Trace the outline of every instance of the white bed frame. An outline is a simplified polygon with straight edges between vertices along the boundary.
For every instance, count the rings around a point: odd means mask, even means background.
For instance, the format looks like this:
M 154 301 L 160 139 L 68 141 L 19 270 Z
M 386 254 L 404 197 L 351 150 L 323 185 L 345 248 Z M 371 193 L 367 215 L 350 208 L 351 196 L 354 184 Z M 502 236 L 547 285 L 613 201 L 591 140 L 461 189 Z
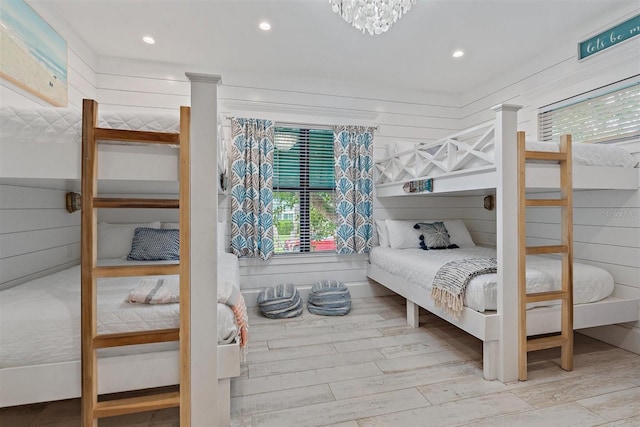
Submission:
M 4 407 L 81 397 L 81 375 L 80 360 L 73 361 L 0 369 L 0 407 Z M 112 393 L 149 388 L 175 385 L 179 383 L 178 349 L 164 351 L 98 358 L 99 378 L 98 390 L 100 394 Z M 217 348 L 218 386 L 218 409 L 219 425 L 230 425 L 230 379 L 240 375 L 240 347 L 237 341 L 230 344 L 219 344 Z
M 455 320 L 445 314 L 440 308 L 436 307 L 430 295 L 422 288 L 389 273 L 375 265 L 369 264 L 367 270 L 367 276 L 407 299 L 407 323 L 413 327 L 418 327 L 418 313 L 420 306 L 483 341 L 483 377 L 488 380 L 498 379 L 499 355 L 498 351 L 500 338 L 499 327 L 499 316 L 497 312 L 481 312 L 465 307 L 459 320 Z M 609 297 L 594 303 L 574 305 L 574 329 L 580 329 L 634 321 L 638 320 L 638 300 Z M 554 307 L 541 307 L 528 310 L 527 321 L 527 335 L 535 335 L 560 331 L 560 310 L 558 305 Z
M 216 255 L 209 250 L 217 245 L 217 193 L 209 190 L 218 186 L 216 174 L 211 174 L 211 165 L 225 151 L 216 146 L 217 124 L 210 119 L 217 116 L 217 88 L 221 76 L 186 73 L 191 82 L 191 190 L 193 194 L 191 219 L 192 229 L 201 230 L 191 236 L 192 254 L 199 253 L 197 257 L 192 256 L 191 275 L 192 281 L 207 283 L 215 282 L 217 267 Z M 217 324 L 215 287 L 192 287 L 191 372 L 191 417 L 193 425 L 230 425 L 230 379 L 240 375 L 240 350 L 238 344 L 218 345 L 210 337 L 216 337 Z M 100 147 L 99 193 L 174 194 L 178 193 L 178 150 L 168 147 L 157 147 L 150 150 L 136 147 L 108 145 Z M 81 143 L 36 144 L 15 143 L 4 138 L 0 142 L 2 150 L 0 158 L 0 183 L 62 188 L 71 191 L 79 191 L 81 172 Z M 0 369 L 0 407 L 79 397 L 81 393 L 80 380 L 80 361 Z M 98 363 L 100 372 L 98 388 L 100 394 L 179 384 L 177 350 L 101 358 Z M 217 402 L 218 411 L 212 411 L 212 402 Z
M 407 322 L 417 328 L 419 307 L 428 310 L 483 341 L 483 378 L 490 380 L 497 379 L 505 384 L 518 380 L 518 259 L 514 248 L 518 248 L 517 146 L 516 139 L 518 106 L 505 104 L 494 107 L 496 119 L 432 143 L 420 144 L 413 148 L 390 156 L 376 162 L 377 175 L 376 186 L 377 197 L 400 196 L 410 195 L 403 190 L 404 182 L 433 177 L 433 192 L 419 194 L 437 194 L 496 189 L 497 239 L 497 312 L 480 313 L 465 307 L 460 320 L 453 320 L 434 304 L 430 296 L 422 288 L 389 273 L 374 265 L 368 265 L 367 276 L 407 299 Z M 637 321 L 639 300 L 609 297 L 599 302 L 574 306 L 574 329 Z M 573 165 L 573 189 L 603 189 L 638 190 L 640 181 L 640 168 L 589 167 Z M 527 164 L 527 188 L 543 190 L 557 189 L 559 184 L 559 164 Z M 531 335 L 552 332 L 560 330 L 559 308 L 544 307 L 528 310 L 527 333 Z
M 404 182 L 421 179 L 427 177 L 433 177 L 433 194 L 489 189 L 495 189 L 498 176 L 499 161 L 495 154 L 502 143 L 496 139 L 496 121 L 493 120 L 455 134 L 434 142 L 418 144 L 410 149 L 399 152 L 376 162 L 377 177 L 376 182 L 376 192 L 378 197 L 400 196 L 408 194 L 402 189 Z M 586 166 L 573 164 L 573 190 L 593 189 L 637 190 L 640 185 L 640 168 L 630 168 Z M 533 190 L 553 190 L 558 188 L 559 176 L 559 164 L 527 164 L 526 177 L 527 188 Z

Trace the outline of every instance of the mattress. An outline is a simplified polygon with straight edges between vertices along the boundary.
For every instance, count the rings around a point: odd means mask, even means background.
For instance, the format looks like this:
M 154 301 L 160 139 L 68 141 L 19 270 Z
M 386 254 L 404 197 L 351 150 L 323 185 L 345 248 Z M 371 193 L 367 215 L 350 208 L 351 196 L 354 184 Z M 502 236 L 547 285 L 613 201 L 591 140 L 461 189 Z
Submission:
M 79 360 L 80 354 L 80 265 L 40 278 L 0 292 L 0 368 Z M 98 333 L 112 333 L 171 328 L 179 327 L 179 304 L 163 304 L 153 305 L 128 303 L 124 301 L 140 279 L 140 277 L 98 279 Z M 237 337 L 238 329 L 233 312 L 226 304 L 218 304 L 218 343 L 230 343 Z M 100 349 L 99 356 L 152 352 L 177 348 L 177 342 L 156 344 Z M 219 264 L 224 267 L 219 275 L 221 280 L 231 280 L 239 287 L 238 258 L 231 254 L 223 254 L 224 258 Z M 118 260 L 100 260 L 101 265 L 129 264 L 136 263 Z
M 598 144 L 583 144 L 577 143 L 572 145 L 572 159 L 574 165 L 591 166 L 632 168 L 638 165 L 638 162 L 632 154 L 623 148 L 614 145 Z M 552 142 L 548 142 L 526 141 L 526 149 L 533 151 L 542 151 L 555 152 L 559 151 L 559 147 L 558 143 Z M 532 163 L 539 162 L 543 163 L 545 161 L 531 161 Z
M 0 127 L 3 141 L 18 143 L 75 143 L 80 144 L 82 129 L 82 113 L 80 109 L 64 108 L 38 108 L 34 109 L 8 107 L 0 109 Z M 100 112 L 98 119 L 98 126 L 100 127 L 124 130 L 136 130 L 175 133 L 179 133 L 179 118 L 178 114 L 138 113 L 128 112 Z
M 475 246 L 477 247 L 445 250 L 397 249 L 374 247 L 370 254 L 370 263 L 419 287 L 430 295 L 433 278 L 440 267 L 450 261 L 473 258 L 496 257 L 495 249 Z M 573 292 L 574 304 L 583 304 L 598 301 L 607 297 L 613 292 L 614 284 L 613 277 L 604 269 L 590 265 L 574 262 L 573 278 L 574 277 Z M 529 255 L 527 259 L 527 292 L 531 293 L 561 289 L 561 262 L 551 257 Z M 480 312 L 497 309 L 497 273 L 477 276 L 471 279 L 466 290 L 464 301 L 464 306 Z M 558 302 L 541 302 L 528 305 L 528 309 L 539 306 L 558 304 Z

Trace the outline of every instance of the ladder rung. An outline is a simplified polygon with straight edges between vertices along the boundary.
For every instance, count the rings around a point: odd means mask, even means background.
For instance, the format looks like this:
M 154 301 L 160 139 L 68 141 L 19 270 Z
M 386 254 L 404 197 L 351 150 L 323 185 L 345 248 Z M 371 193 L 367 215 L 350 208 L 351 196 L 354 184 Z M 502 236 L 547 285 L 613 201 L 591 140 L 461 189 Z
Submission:
M 526 247 L 526 255 L 537 254 L 542 254 L 561 253 L 565 253 L 569 250 L 566 245 L 551 245 L 547 246 L 530 246 Z
M 180 143 L 180 135 L 177 133 L 155 132 L 147 131 L 137 131 L 103 128 L 94 128 L 94 133 L 96 140 L 107 141 L 116 141 L 136 143 L 157 144 L 166 144 L 175 145 Z
M 526 295 L 526 302 L 529 303 L 537 302 L 550 301 L 564 299 L 568 298 L 568 293 L 564 291 L 561 290 L 557 291 L 552 291 L 533 293 Z
M 567 157 L 566 153 L 557 152 L 535 151 L 525 151 L 525 158 L 531 160 L 545 160 L 566 161 Z
M 556 207 L 567 206 L 567 199 L 525 199 L 525 205 L 528 206 L 551 207 Z
M 557 347 L 559 347 L 567 343 L 568 343 L 568 339 L 561 335 L 552 336 L 539 338 L 535 338 L 527 340 L 527 351 L 535 351 Z
M 171 264 L 135 265 L 105 266 L 96 266 L 94 269 L 94 274 L 98 277 L 106 278 L 109 277 L 128 277 L 139 276 L 162 275 L 172 275 L 179 274 L 179 264 Z
M 128 414 L 133 413 L 159 410 L 179 406 L 180 404 L 180 396 L 179 392 L 164 393 L 130 398 L 98 402 L 94 407 L 94 418 L 101 418 Z
M 124 333 L 106 334 L 97 335 L 94 339 L 93 343 L 95 348 L 105 348 L 127 346 L 132 345 L 179 341 L 179 328 L 174 328 L 172 329 L 168 329 L 145 331 L 128 332 Z
M 94 207 L 99 208 L 158 208 L 179 209 L 179 199 L 160 199 L 138 198 L 104 198 L 98 197 L 93 199 Z

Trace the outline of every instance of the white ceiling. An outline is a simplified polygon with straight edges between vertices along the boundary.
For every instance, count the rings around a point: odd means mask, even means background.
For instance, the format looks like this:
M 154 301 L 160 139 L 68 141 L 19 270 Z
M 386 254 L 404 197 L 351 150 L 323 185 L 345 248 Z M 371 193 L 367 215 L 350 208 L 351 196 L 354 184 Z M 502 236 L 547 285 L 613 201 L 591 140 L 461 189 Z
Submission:
M 222 75 L 226 72 L 265 73 L 356 82 L 360 84 L 380 84 L 447 93 L 461 93 L 472 89 L 515 67 L 560 45 L 576 44 L 580 38 L 606 24 L 617 11 L 627 11 L 640 3 L 635 0 L 421 0 L 386 33 L 376 36 L 360 33 L 332 12 L 328 0 L 33 0 L 29 3 L 42 3 L 69 26 L 99 56 L 121 57 L 193 65 Z M 266 33 L 256 27 L 262 19 L 271 22 L 272 30 Z M 454 49 L 464 49 L 467 55 L 455 61 L 450 55 Z M 140 40 L 147 33 L 155 38 L 156 44 L 150 47 Z

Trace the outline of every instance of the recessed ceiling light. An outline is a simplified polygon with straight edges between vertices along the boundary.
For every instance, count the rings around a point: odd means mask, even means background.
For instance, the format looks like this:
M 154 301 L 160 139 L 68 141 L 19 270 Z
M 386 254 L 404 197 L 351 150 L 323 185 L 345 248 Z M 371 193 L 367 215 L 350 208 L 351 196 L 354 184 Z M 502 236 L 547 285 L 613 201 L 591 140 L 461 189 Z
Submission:
M 154 44 L 155 42 L 154 38 L 150 36 L 144 36 L 142 39 L 145 43 L 150 44 Z
M 460 57 L 464 56 L 464 51 L 460 50 L 457 50 L 452 53 L 452 57 L 456 58 L 460 58 Z
M 267 31 L 271 29 L 271 25 L 268 22 L 264 21 L 259 24 L 259 28 L 264 31 Z

